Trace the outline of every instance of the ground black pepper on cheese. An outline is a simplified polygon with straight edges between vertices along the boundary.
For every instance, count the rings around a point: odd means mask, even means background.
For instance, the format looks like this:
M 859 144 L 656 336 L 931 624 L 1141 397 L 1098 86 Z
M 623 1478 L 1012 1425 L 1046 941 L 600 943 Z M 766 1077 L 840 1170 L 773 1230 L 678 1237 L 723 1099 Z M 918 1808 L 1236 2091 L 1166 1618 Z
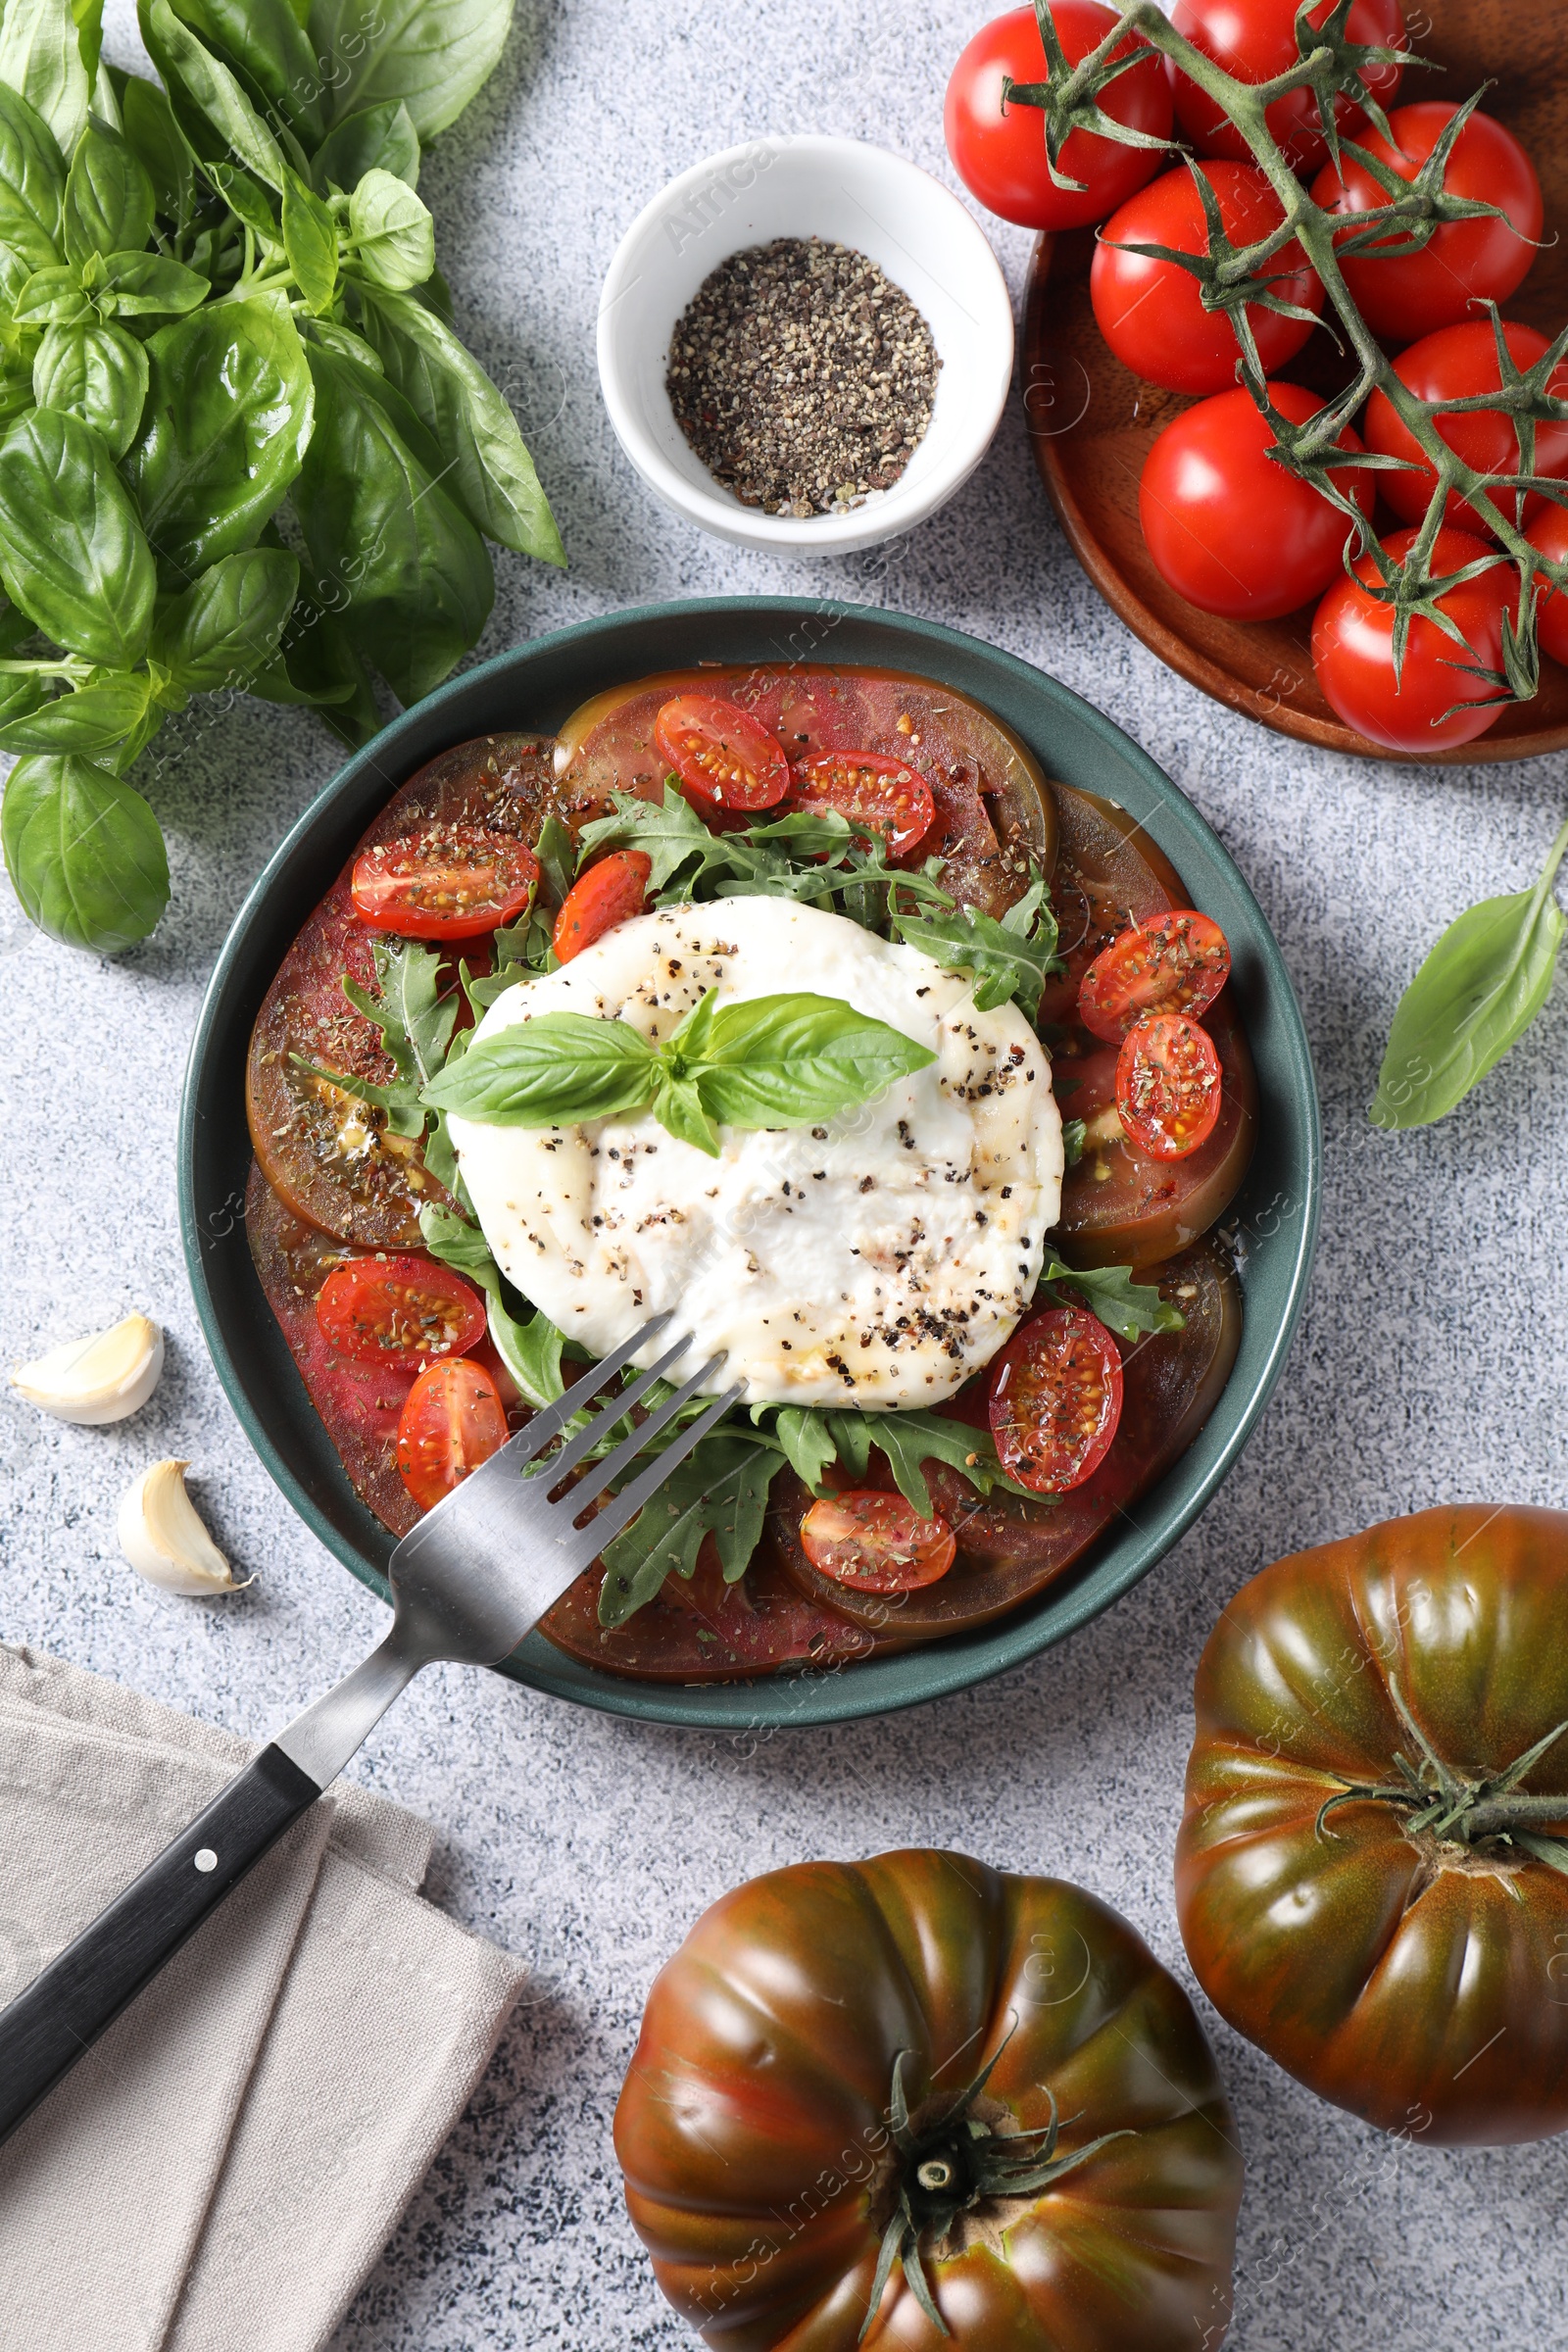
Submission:
M 673 330 L 665 382 L 676 417 L 691 447 L 710 472 L 744 504 L 802 517 L 844 510 L 896 483 L 929 425 L 941 362 L 927 323 L 911 300 L 866 256 L 837 243 L 788 238 L 731 255 L 705 280 Z

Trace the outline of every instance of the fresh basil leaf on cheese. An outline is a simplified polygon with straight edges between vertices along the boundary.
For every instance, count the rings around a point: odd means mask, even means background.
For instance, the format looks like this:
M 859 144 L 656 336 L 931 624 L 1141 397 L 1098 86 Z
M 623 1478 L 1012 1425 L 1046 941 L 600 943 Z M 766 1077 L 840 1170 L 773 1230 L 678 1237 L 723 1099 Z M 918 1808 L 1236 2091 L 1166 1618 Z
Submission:
M 630 1023 L 561 1010 L 519 1022 L 479 1042 L 424 1089 L 424 1101 L 429 1106 L 499 1126 L 556 1126 L 640 1110 L 655 1092 L 659 1063 L 657 1051 Z
M 716 1120 L 748 1128 L 796 1125 L 832 1116 L 878 1094 L 894 1082 L 933 1063 L 936 1054 L 884 1022 L 863 1014 L 842 1000 L 805 994 L 776 996 L 714 1006 L 715 991 L 709 994 L 661 1051 L 672 1067 L 694 1074 L 704 1108 Z

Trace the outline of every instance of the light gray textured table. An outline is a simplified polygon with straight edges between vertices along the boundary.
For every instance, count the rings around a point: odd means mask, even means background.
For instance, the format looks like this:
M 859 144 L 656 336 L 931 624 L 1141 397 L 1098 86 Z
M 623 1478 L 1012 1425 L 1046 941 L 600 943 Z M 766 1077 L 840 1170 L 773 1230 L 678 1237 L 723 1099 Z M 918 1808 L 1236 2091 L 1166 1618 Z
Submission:
M 1400 1511 L 1457 1497 L 1561 1502 L 1568 987 L 1499 1074 L 1440 1130 L 1397 1141 L 1373 1136 L 1363 1117 L 1392 1006 L 1435 930 L 1474 897 L 1531 879 L 1568 799 L 1568 762 L 1424 770 L 1326 758 L 1230 716 L 1161 668 L 1083 580 L 1038 487 L 1015 405 L 981 471 L 948 511 L 883 561 L 802 570 L 724 549 L 668 520 L 620 457 L 599 401 L 593 352 L 597 287 L 621 229 L 669 173 L 746 135 L 815 128 L 877 139 L 951 180 L 939 121 L 947 66 L 989 8 L 969 0 L 678 12 L 642 0 L 524 4 L 493 84 L 429 158 L 423 182 L 466 335 L 514 398 L 563 526 L 572 568 L 562 577 L 504 555 L 485 655 L 564 622 L 640 602 L 719 592 L 837 594 L 946 620 L 1040 663 L 1105 710 L 1165 767 L 1227 840 L 1284 946 L 1316 1055 L 1330 1149 L 1322 1243 L 1308 1311 L 1279 1391 L 1246 1457 L 1200 1524 L 1141 1589 L 1085 1633 L 1007 1680 L 902 1717 L 756 1744 L 609 1720 L 455 1669 L 424 1676 L 382 1727 L 356 1770 L 440 1826 L 435 1893 L 458 1917 L 536 1959 L 534 1989 L 484 2086 L 336 2340 L 340 2352 L 671 2348 L 692 2340 L 662 2303 L 622 2210 L 609 2126 L 648 1983 L 702 1907 L 741 1878 L 793 1860 L 948 1843 L 1008 1868 L 1067 1874 L 1117 1904 L 1188 1984 L 1169 1888 L 1196 1656 L 1224 1598 L 1269 1557 Z M 169 1327 L 171 1364 L 151 1408 L 117 1431 L 72 1431 L 0 1403 L 5 1549 L 0 1637 L 35 1642 L 249 1734 L 266 1735 L 361 1654 L 382 1611 L 297 1524 L 243 1440 L 207 1360 L 181 1269 L 173 1145 L 180 1075 L 204 979 L 249 880 L 337 763 L 327 737 L 298 715 L 246 701 L 224 715 L 193 710 L 155 793 L 173 855 L 174 904 L 153 942 L 115 963 L 54 948 L 0 904 L 8 1185 L 3 1196 L 7 1361 L 138 1307 Z M 1209 2016 L 1249 2161 L 1235 2332 L 1237 2352 L 1451 2352 L 1568 2345 L 1561 2216 L 1568 2199 L 1568 2141 L 1501 2152 L 1398 2151 L 1298 2087 Z M 256 1587 L 226 1604 L 154 1594 L 119 1559 L 113 1522 L 122 1485 L 156 1453 L 190 1455 L 202 1508 Z M 111 0 L 111 56 L 136 57 L 130 0 Z M 992 224 L 1016 290 L 1029 240 Z

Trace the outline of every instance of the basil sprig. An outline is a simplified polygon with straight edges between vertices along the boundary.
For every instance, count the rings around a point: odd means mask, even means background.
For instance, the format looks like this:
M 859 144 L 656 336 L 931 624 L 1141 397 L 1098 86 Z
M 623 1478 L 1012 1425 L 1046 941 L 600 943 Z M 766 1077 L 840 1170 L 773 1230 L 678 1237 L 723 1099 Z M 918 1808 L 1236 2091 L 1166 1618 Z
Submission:
M 805 1125 L 853 1107 L 936 1059 L 932 1051 L 840 1000 L 806 994 L 784 994 L 721 1005 L 711 989 L 666 1041 L 656 1045 L 628 1023 L 560 1010 L 518 1023 L 480 1041 L 423 1090 L 428 1107 L 499 1126 L 560 1126 L 649 1109 L 667 1131 L 712 1156 L 720 1154 L 719 1124 L 756 1129 Z
M 1396 1009 L 1369 1115 L 1374 1125 L 1392 1131 L 1427 1124 L 1446 1116 L 1501 1058 L 1536 1017 L 1549 994 L 1566 923 L 1552 887 L 1568 846 L 1568 823 L 1557 835 L 1534 889 L 1487 900 L 1466 910 L 1442 934 L 1420 967 Z

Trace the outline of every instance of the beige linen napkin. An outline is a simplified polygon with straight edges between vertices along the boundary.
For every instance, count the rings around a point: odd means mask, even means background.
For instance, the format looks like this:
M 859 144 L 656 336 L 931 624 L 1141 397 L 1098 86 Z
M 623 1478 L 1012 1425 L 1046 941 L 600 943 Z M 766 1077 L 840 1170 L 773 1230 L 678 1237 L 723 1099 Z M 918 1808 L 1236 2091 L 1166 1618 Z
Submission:
M 459 1928 L 417 1897 L 433 1834 L 402 1810 L 344 1783 L 293 1829 L 0 2152 L 0 2282 L 6 2341 L 60 2352 L 310 2352 L 327 2337 L 481 2076 L 524 1979 L 521 1963 Z M 0 1645 L 0 1997 L 9 1997 L 210 1799 L 255 1749 L 248 1743 L 57 1660 Z

